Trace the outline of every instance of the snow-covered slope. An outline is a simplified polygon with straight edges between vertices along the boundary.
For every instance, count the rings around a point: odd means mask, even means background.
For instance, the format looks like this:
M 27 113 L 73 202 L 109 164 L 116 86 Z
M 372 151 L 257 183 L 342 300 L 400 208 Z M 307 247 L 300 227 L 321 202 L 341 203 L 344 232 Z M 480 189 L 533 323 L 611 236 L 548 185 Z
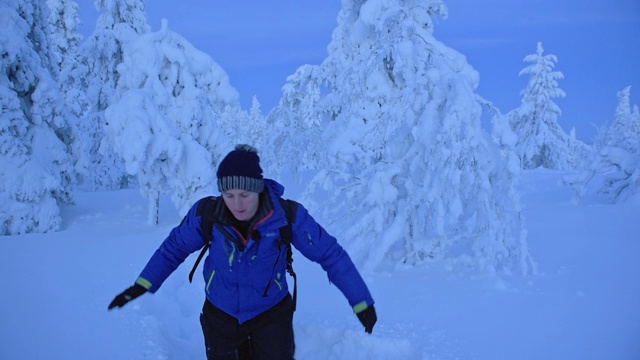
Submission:
M 639 197 L 620 205 L 609 205 L 594 196 L 576 205 L 568 188 L 557 185 L 562 173 L 546 171 L 525 172 L 524 202 L 529 245 L 541 275 L 527 278 L 504 275 L 490 278 L 459 269 L 449 269 L 438 266 L 364 275 L 376 300 L 379 320 L 371 336 L 365 333 L 342 295 L 328 281 L 320 267 L 296 253 L 294 264 L 299 280 L 298 309 L 294 318 L 298 359 L 510 359 L 610 359 L 627 360 L 640 359 L 640 217 Z M 77 194 L 77 205 L 63 209 L 64 230 L 54 233 L 0 237 L 0 360 L 53 359 L 205 359 L 203 341 L 198 318 L 204 299 L 200 277 L 190 285 L 186 279 L 197 254 L 192 255 L 167 281 L 157 294 L 143 296 L 122 309 L 107 312 L 107 304 L 121 291 L 132 283 L 150 256 L 179 218 L 167 198 L 163 198 L 160 227 L 146 225 L 146 202 L 135 189 L 119 191 Z M 287 195 L 295 199 L 296 191 Z

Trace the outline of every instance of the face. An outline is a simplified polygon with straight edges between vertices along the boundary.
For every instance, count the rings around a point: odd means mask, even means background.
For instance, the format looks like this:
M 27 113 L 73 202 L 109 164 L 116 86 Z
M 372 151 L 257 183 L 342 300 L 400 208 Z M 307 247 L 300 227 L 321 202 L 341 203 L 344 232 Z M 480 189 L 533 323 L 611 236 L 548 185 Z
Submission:
M 245 221 L 251 219 L 256 214 L 259 204 L 259 193 L 236 189 L 232 189 L 223 192 L 222 195 L 224 202 L 235 218 L 240 221 Z

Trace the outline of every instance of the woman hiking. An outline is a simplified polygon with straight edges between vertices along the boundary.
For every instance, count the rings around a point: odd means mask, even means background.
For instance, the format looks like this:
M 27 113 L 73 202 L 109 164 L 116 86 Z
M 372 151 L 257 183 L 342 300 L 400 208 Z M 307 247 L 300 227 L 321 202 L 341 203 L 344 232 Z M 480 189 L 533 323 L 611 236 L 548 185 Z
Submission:
M 371 333 L 377 320 L 373 299 L 361 276 L 347 253 L 329 233 L 297 202 L 281 199 L 285 188 L 274 180 L 264 178 L 257 150 L 249 145 L 237 145 L 220 163 L 217 172 L 217 183 L 221 196 L 201 199 L 194 204 L 179 225 L 174 228 L 152 256 L 133 285 L 114 298 L 107 309 L 120 307 L 147 292 L 155 293 L 172 272 L 192 253 L 201 249 L 211 240 L 203 268 L 205 299 L 200 319 L 203 332 L 207 359 L 293 359 L 295 351 L 293 324 L 294 303 L 286 280 L 288 242 L 307 258 L 320 264 L 327 273 L 331 283 L 336 285 L 345 296 L 367 333 Z M 291 234 L 281 231 L 288 226 Z M 208 231 L 205 223 L 213 224 Z

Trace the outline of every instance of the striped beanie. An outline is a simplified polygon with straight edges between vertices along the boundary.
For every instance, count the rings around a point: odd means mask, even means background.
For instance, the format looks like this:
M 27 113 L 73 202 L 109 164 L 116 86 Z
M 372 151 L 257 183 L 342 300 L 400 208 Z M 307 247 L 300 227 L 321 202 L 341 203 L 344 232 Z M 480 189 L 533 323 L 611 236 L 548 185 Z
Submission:
M 262 171 L 260 164 L 260 160 L 256 149 L 250 145 L 242 144 L 238 144 L 221 162 L 217 170 L 218 186 L 219 191 L 222 192 L 233 189 L 237 189 L 260 193 L 264 190 L 264 185 Z

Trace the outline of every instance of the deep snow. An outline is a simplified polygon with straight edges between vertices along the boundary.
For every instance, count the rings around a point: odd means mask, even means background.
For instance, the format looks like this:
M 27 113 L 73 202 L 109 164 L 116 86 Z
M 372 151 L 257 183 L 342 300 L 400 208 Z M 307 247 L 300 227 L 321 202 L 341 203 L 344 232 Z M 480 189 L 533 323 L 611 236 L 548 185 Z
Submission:
M 298 276 L 298 308 L 294 318 L 298 359 L 533 359 L 595 359 L 640 360 L 640 195 L 620 205 L 611 205 L 596 195 L 575 204 L 570 188 L 558 185 L 563 173 L 539 170 L 525 173 L 523 199 L 529 243 L 540 274 L 525 278 L 515 275 L 483 276 L 466 269 L 451 269 L 439 265 L 364 275 L 375 299 L 379 320 L 372 335 L 366 335 L 341 293 L 329 283 L 319 266 L 296 254 L 294 264 Z M 160 226 L 146 225 L 146 202 L 136 190 L 76 194 L 77 204 L 63 209 L 64 230 L 54 233 L 0 237 L 0 360 L 55 359 L 204 359 L 204 346 L 198 318 L 204 297 L 200 275 L 191 285 L 186 279 L 197 254 L 193 254 L 154 295 L 145 295 L 121 309 L 106 311 L 111 299 L 132 283 L 169 230 L 181 220 L 168 199 L 163 198 Z M 292 188 L 284 195 L 296 199 L 296 185 L 284 183 Z

